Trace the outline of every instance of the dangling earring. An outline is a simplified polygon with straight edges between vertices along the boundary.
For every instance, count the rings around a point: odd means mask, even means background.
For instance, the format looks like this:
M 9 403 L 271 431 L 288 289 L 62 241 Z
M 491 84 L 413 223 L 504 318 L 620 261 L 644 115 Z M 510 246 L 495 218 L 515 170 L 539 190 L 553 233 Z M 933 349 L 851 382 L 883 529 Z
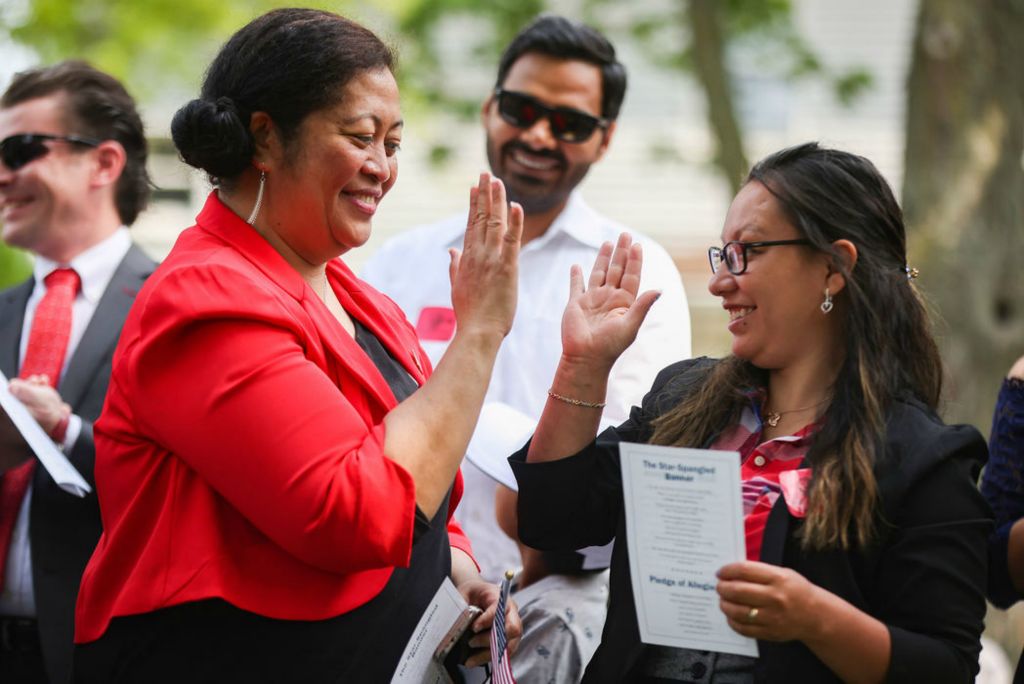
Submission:
M 266 180 L 266 171 L 260 168 L 260 176 L 257 197 L 252 211 L 246 222 L 251 226 L 256 218 L 261 207 Z
M 825 314 L 827 314 L 831 312 L 833 308 L 833 303 L 831 294 L 828 287 L 826 287 L 824 293 L 824 300 L 820 306 L 821 311 Z

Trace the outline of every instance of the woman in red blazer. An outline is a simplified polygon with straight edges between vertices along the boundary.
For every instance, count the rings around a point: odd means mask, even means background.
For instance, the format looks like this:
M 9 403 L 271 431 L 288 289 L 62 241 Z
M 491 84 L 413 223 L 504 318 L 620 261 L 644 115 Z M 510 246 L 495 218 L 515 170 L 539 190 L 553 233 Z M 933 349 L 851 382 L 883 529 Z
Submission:
M 512 323 L 522 209 L 507 207 L 502 184 L 485 176 L 471 194 L 472 209 L 463 252 L 452 254 L 453 304 L 459 323 L 454 343 L 434 373 L 399 307 L 361 281 L 336 257 L 366 242 L 377 205 L 395 182 L 402 124 L 390 52 L 371 32 L 334 14 L 310 10 L 277 10 L 254 21 L 228 41 L 209 69 L 201 96 L 178 111 L 171 129 L 184 161 L 208 172 L 217 189 L 137 299 L 117 348 L 106 409 L 96 428 L 96 479 L 105 531 L 85 572 L 77 609 L 76 675 L 80 681 L 387 681 L 417 621 L 445 576 L 450 576 L 468 601 L 489 609 L 476 624 L 475 645 L 485 644 L 497 589 L 480 580 L 467 540 L 451 517 L 463 489 L 458 469 L 478 414 L 499 344 Z M 506 624 L 513 641 L 521 629 L 512 610 Z

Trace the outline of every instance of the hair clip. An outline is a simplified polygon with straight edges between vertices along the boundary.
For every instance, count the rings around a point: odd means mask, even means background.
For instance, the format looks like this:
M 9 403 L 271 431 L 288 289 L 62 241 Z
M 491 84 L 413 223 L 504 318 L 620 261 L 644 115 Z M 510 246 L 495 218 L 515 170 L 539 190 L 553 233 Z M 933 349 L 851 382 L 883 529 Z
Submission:
M 909 265 L 906 265 L 903 270 L 905 271 L 908 280 L 914 279 L 918 277 L 920 272 L 917 268 L 909 267 Z

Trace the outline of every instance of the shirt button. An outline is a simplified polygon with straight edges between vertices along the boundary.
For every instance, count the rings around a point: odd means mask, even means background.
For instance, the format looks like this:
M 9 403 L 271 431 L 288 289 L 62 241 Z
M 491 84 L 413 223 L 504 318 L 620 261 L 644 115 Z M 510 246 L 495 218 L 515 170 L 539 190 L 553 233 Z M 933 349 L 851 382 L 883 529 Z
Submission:
M 762 455 L 757 455 L 754 459 L 754 464 L 759 467 L 765 466 L 766 458 Z
M 704 663 L 700 662 L 696 662 L 690 668 L 692 676 L 696 679 L 700 679 L 705 675 L 707 671 L 707 667 Z

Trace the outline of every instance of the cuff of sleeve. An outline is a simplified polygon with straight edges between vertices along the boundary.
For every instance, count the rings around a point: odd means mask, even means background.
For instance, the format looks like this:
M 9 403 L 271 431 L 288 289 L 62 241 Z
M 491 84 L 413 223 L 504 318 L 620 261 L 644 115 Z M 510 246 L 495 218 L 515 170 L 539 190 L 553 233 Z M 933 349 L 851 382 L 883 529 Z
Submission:
M 585 472 L 580 468 L 585 465 L 585 458 L 579 454 L 554 461 L 527 463 L 526 456 L 530 445 L 529 441 L 524 447 L 507 459 L 519 484 L 518 512 L 520 541 L 539 550 L 574 547 L 573 543 L 562 538 L 566 531 L 552 524 L 553 506 L 561 513 L 573 506 L 568 504 L 567 483 L 577 483 L 585 481 Z
M 478 573 L 481 572 L 481 568 L 472 551 L 472 547 L 467 537 L 462 534 L 456 534 L 449 531 L 449 543 L 451 547 L 458 549 L 465 553 L 473 562 Z
M 77 441 L 81 433 L 82 427 L 82 420 L 79 415 L 71 414 L 67 422 L 66 430 L 64 432 L 63 438 L 58 441 L 64 454 L 69 456 Z
M 961 653 L 953 646 L 926 635 L 913 632 L 889 625 L 891 648 L 890 664 L 886 682 L 914 684 L 925 681 L 936 684 L 973 681 L 978 671 L 978 652 L 974 654 L 973 666 L 960 657 Z
M 989 548 L 989 575 L 988 598 L 996 606 L 1004 610 L 1022 598 L 1014 587 L 1008 571 L 1008 553 L 1009 533 L 1015 521 L 1011 521 L 997 528 L 990 539 Z
M 537 501 L 558 501 L 564 496 L 564 484 L 566 476 L 571 478 L 576 468 L 577 455 L 555 460 L 530 463 L 526 461 L 532 439 L 508 458 L 508 462 L 515 476 L 519 489 L 520 510 L 524 500 Z

